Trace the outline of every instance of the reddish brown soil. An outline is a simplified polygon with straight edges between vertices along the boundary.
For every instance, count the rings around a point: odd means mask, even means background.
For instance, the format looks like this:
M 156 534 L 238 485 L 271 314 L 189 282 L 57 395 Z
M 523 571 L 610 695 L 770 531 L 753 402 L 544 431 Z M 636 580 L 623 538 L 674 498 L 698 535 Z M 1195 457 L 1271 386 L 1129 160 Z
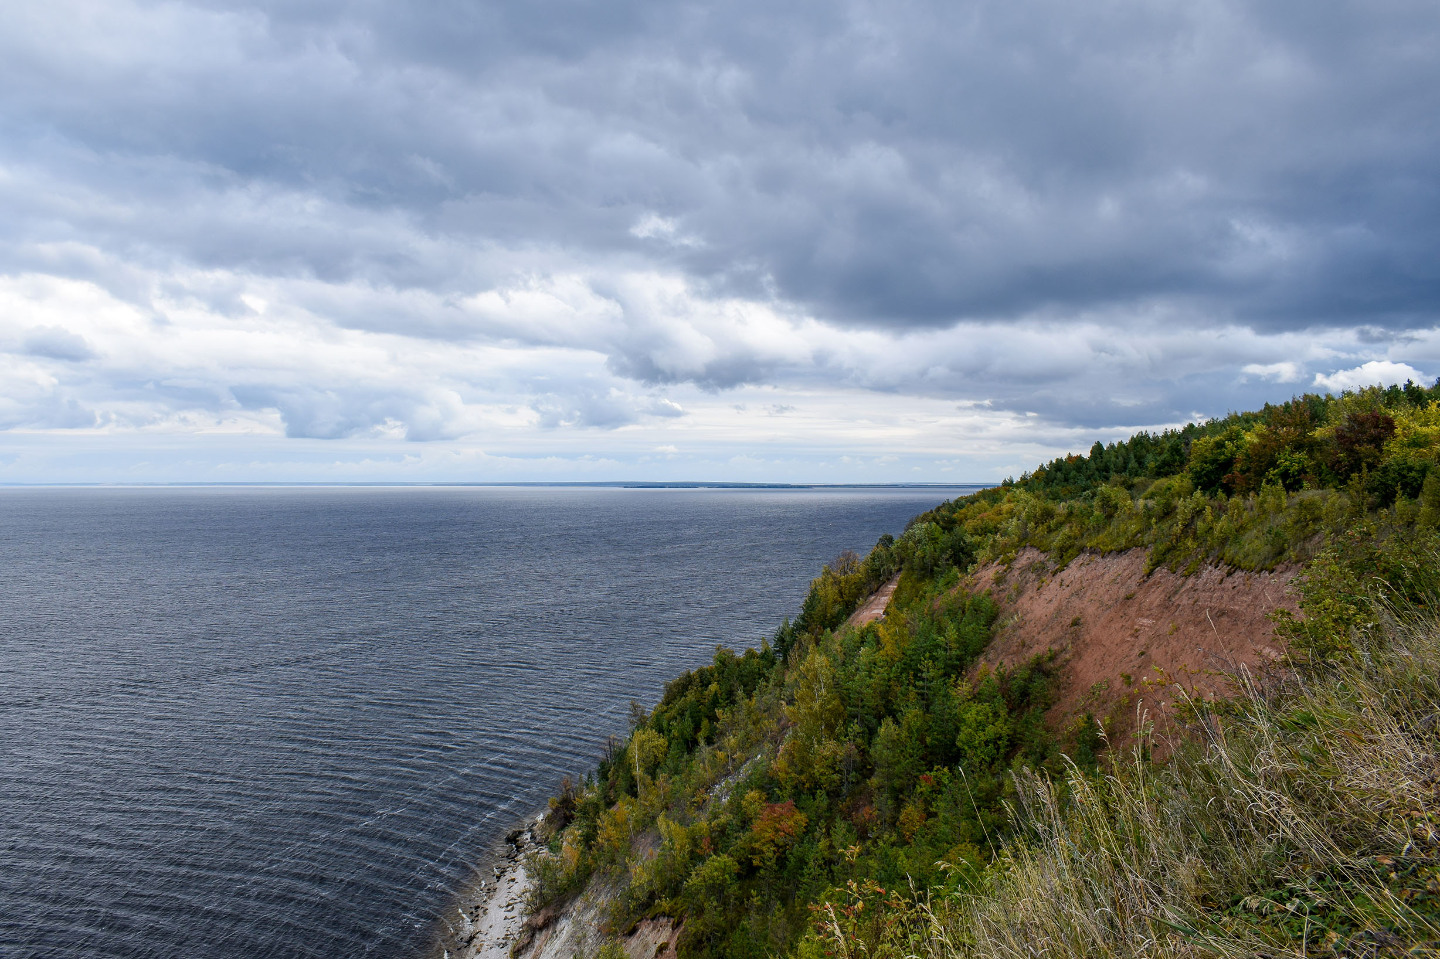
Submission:
M 1209 699 L 1233 692 L 1230 676 L 1244 668 L 1253 671 L 1279 660 L 1283 649 L 1268 615 L 1278 608 L 1296 609 L 1296 599 L 1289 587 L 1299 568 L 1289 566 L 1262 573 L 1233 572 L 1209 565 L 1186 577 L 1162 568 L 1145 575 L 1145 550 L 1077 557 L 1061 572 L 1037 550 L 1026 549 L 1011 564 L 980 567 L 970 578 L 971 589 L 991 589 L 1002 610 L 995 638 L 981 658 L 984 665 L 1011 668 L 1048 654 L 1058 669 L 1054 703 L 1047 714 L 1047 724 L 1063 735 L 1073 732 L 1087 711 L 1104 724 L 1114 744 L 1130 739 L 1141 716 L 1154 720 L 1162 737 L 1173 729 L 1181 686 L 1192 697 Z

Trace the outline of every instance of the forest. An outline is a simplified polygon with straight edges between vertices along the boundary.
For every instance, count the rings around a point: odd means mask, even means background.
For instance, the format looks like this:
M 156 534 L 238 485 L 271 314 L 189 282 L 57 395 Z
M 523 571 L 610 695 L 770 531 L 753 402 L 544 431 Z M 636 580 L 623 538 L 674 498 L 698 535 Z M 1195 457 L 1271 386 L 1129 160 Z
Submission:
M 533 908 L 562 904 L 592 882 L 615 889 L 608 927 L 617 938 L 647 915 L 682 919 L 681 956 L 1222 955 L 1409 955 L 1440 946 L 1440 628 L 1434 613 L 1440 582 L 1440 383 L 1292 398 L 1291 402 L 1091 448 L 914 518 L 899 538 L 883 537 L 864 558 L 848 553 L 821 570 L 798 613 L 755 649 L 717 649 L 711 664 L 674 679 L 651 711 L 636 708 L 629 737 L 612 741 L 597 769 L 553 798 L 548 851 L 535 859 Z M 997 670 L 976 663 L 997 629 L 998 601 L 969 575 L 980 565 L 1005 564 L 1024 548 L 1039 549 L 1060 569 L 1082 553 L 1145 549 L 1148 566 L 1188 574 L 1208 565 L 1239 571 L 1298 564 L 1299 615 L 1276 615 L 1287 658 L 1271 675 L 1238 677 L 1233 700 L 1194 710 L 1182 746 L 1157 760 L 1144 740 L 1116 749 L 1098 723 L 1057 730 L 1045 725 L 1056 665 L 1045 657 Z M 897 574 L 900 580 L 886 617 L 856 628 L 845 621 L 866 597 Z

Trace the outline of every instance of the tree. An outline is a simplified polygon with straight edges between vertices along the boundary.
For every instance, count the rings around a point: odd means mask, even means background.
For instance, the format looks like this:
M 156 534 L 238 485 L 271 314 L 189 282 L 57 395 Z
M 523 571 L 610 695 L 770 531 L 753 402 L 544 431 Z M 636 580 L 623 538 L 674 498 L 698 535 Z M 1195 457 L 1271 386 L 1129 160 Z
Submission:
M 730 855 L 722 853 L 708 858 L 693 870 L 683 889 L 683 899 L 686 905 L 686 922 L 696 937 L 702 940 L 709 939 L 725 931 L 729 923 L 729 915 L 739 893 L 738 875 L 740 866 Z
M 1380 410 L 1348 414 L 1333 431 L 1326 464 L 1342 479 L 1363 471 L 1373 470 L 1381 461 L 1385 442 L 1395 433 L 1395 419 Z
M 774 862 L 802 836 L 809 821 L 805 814 L 797 810 L 793 801 L 787 801 L 764 805 L 754 823 L 751 837 L 752 849 L 751 854 L 753 864 L 758 868 Z
M 665 757 L 669 748 L 667 739 L 652 729 L 641 727 L 632 736 L 629 748 L 631 762 L 634 767 L 638 784 L 641 773 L 650 773 Z
M 1210 495 L 1227 488 L 1226 479 L 1232 472 L 1244 439 L 1244 430 L 1236 424 L 1221 433 L 1196 439 L 1191 446 L 1187 471 L 1196 488 Z
M 963 757 L 963 762 L 971 768 L 991 768 L 1000 763 L 1005 757 L 1009 747 L 1011 732 L 1011 722 L 1003 705 L 997 703 L 972 701 L 964 705 L 960 711 L 959 728 L 956 744 Z
M 1432 468 L 1427 475 L 1422 486 L 1419 499 L 1421 509 L 1416 523 L 1423 528 L 1434 528 L 1440 525 L 1440 469 Z

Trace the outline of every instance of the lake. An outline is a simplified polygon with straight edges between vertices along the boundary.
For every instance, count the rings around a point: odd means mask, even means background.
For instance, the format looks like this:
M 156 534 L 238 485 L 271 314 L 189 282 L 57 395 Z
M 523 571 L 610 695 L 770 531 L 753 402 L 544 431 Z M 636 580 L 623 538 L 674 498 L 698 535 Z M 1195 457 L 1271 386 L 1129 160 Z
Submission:
M 631 700 L 652 706 L 670 677 L 709 660 L 716 645 L 755 646 L 798 608 L 811 578 L 843 549 L 864 550 L 919 512 L 976 488 L 676 489 L 427 487 L 423 488 L 0 489 L 0 953 L 8 957 L 256 957 L 418 956 L 433 942 L 437 920 L 499 834 L 545 801 L 562 777 L 591 768 L 607 736 L 624 732 Z

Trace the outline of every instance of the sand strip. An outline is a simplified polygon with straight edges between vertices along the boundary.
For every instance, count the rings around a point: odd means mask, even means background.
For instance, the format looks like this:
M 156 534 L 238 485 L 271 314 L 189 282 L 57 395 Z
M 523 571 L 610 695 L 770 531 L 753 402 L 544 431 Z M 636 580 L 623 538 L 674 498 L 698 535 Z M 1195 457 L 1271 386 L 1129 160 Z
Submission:
M 526 901 L 532 882 L 524 867 L 525 857 L 539 848 L 537 834 L 545 813 L 540 813 L 510 832 L 494 858 L 489 877 L 484 878 L 460 900 L 458 923 L 452 926 L 443 948 L 444 959 L 508 959 L 511 947 L 518 937 L 526 917 Z

